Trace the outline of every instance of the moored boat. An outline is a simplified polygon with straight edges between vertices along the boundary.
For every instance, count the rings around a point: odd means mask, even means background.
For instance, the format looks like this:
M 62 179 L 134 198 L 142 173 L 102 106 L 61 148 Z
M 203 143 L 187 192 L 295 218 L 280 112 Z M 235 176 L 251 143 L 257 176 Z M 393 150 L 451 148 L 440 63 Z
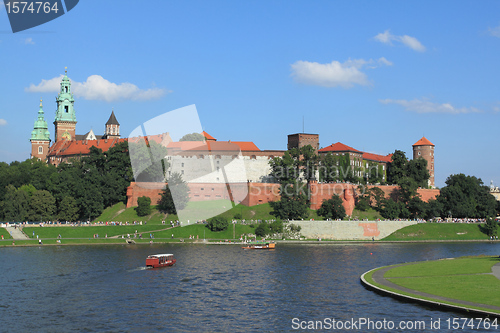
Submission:
M 275 249 L 275 243 L 273 242 L 253 242 L 246 246 L 242 247 L 244 249 Z
M 174 258 L 173 254 L 157 254 L 153 255 L 149 255 L 146 260 L 146 266 L 149 267 L 156 268 L 175 265 L 174 264 L 176 263 L 176 259 Z

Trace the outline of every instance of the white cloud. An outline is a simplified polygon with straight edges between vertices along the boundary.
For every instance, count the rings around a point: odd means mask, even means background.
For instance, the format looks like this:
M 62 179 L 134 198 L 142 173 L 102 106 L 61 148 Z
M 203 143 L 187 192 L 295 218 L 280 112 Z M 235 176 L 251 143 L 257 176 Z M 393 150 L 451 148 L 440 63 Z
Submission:
M 489 28 L 489 32 L 492 36 L 499 37 L 500 39 L 500 25 L 494 28 Z
M 321 64 L 316 62 L 298 61 L 291 65 L 292 72 L 292 76 L 296 82 L 313 85 L 317 85 L 327 87 L 339 87 L 349 88 L 356 84 L 359 85 L 370 85 L 367 75 L 360 70 L 364 67 L 375 68 L 384 65 L 392 65 L 391 62 L 384 58 L 377 59 L 379 60 L 350 59 L 343 63 L 336 61 L 325 64 Z
M 119 100 L 147 100 L 160 98 L 170 91 L 158 88 L 153 88 L 145 90 L 139 88 L 135 85 L 127 82 L 119 84 L 113 83 L 105 79 L 99 75 L 90 75 L 85 82 L 80 82 L 72 81 L 72 90 L 75 96 L 84 98 L 88 100 L 103 100 L 109 102 Z M 60 83 L 63 77 L 61 74 L 60 76 L 47 80 L 42 79 L 38 85 L 31 84 L 25 91 L 32 92 L 58 92 L 60 88 Z
M 0 126 L 4 126 L 7 125 L 7 121 L 4 119 L 0 119 Z
M 393 42 L 397 42 L 401 43 L 410 48 L 416 51 L 423 52 L 426 50 L 426 47 L 421 44 L 416 38 L 407 35 L 399 36 L 391 34 L 389 30 L 387 30 L 383 33 L 377 34 L 374 38 L 375 40 L 385 44 L 393 45 Z
M 420 99 L 415 99 L 410 101 L 406 100 L 397 100 L 389 99 L 379 100 L 380 103 L 385 104 L 396 104 L 404 107 L 408 111 L 419 113 L 445 113 L 454 114 L 477 113 L 482 111 L 478 109 L 473 107 L 467 107 L 457 108 L 453 106 L 449 103 L 445 103 L 441 104 L 432 102 L 424 98 Z
M 33 45 L 35 44 L 30 36 L 28 39 L 27 37 L 24 41 L 24 43 L 28 45 L 29 43 L 29 45 Z

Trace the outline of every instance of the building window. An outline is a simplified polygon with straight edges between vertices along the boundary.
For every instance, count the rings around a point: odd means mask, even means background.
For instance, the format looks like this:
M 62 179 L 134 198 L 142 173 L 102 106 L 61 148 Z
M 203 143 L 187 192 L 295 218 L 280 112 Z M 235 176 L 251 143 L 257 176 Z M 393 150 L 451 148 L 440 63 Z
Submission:
M 65 112 L 68 113 L 69 110 L 67 105 L 63 108 L 65 108 Z
M 217 167 L 217 172 L 221 171 L 220 170 L 220 167 L 218 165 Z
M 418 153 L 418 156 L 422 155 L 421 154 L 420 150 Z
M 38 148 L 38 153 L 41 154 L 43 153 L 43 148 L 44 147 L 40 146 Z
M 184 170 L 181 170 L 181 174 L 183 175 L 184 174 Z
M 181 163 L 181 167 L 184 167 L 184 163 Z

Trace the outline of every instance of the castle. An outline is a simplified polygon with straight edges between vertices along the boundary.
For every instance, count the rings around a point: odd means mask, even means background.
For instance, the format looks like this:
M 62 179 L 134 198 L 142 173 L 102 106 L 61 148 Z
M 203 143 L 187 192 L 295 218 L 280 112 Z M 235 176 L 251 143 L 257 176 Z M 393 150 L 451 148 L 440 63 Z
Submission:
M 40 100 L 40 108 L 38 112 L 38 117 L 34 124 L 34 128 L 31 134 L 31 156 L 57 166 L 62 162 L 66 162 L 72 158 L 88 155 L 90 147 L 94 146 L 106 151 L 116 144 L 126 140 L 120 138 L 120 125 L 116 118 L 113 109 L 108 120 L 105 125 L 105 135 L 95 135 L 92 129 L 84 135 L 76 135 L 76 113 L 74 107 L 75 100 L 71 91 L 71 83 L 67 75 L 67 70 L 65 70 L 65 74 L 60 84 L 60 89 L 56 101 L 57 107 L 55 119 L 53 123 L 55 127 L 55 134 L 54 143 L 50 145 L 51 141 L 47 123 L 44 118 L 44 114 L 42 100 Z
M 277 200 L 279 196 L 279 185 L 273 182 L 269 161 L 274 158 L 283 156 L 286 150 L 261 150 L 251 141 L 219 141 L 207 133 L 202 131 L 205 141 L 189 141 L 173 142 L 168 133 L 146 137 L 167 148 L 168 153 L 166 157 L 169 163 L 166 175 L 167 179 L 173 172 L 181 174 L 191 189 L 190 198 L 194 201 L 221 199 L 232 199 L 232 195 L 227 190 L 227 182 L 240 184 L 247 196 L 236 202 L 251 205 Z M 31 157 L 40 159 L 56 166 L 71 159 L 88 155 L 92 146 L 99 148 L 104 151 L 127 139 L 120 138 L 120 127 L 113 110 L 105 126 L 105 133 L 97 136 L 92 130 L 82 135 L 76 135 L 76 115 L 70 81 L 65 70 L 56 100 L 57 108 L 54 122 L 55 130 L 54 142 L 51 146 L 50 134 L 44 115 L 42 100 L 31 136 Z M 297 133 L 288 135 L 287 149 L 298 148 L 310 145 L 322 159 L 328 156 L 334 158 L 342 158 L 349 163 L 350 168 L 356 177 L 366 177 L 370 170 L 374 168 L 380 173 L 380 182 L 386 182 L 386 174 L 392 155 L 381 155 L 360 151 L 339 142 L 320 148 L 318 134 Z M 329 198 L 334 193 L 342 196 L 350 212 L 353 208 L 353 194 L 356 188 L 351 184 L 321 184 L 314 180 L 309 183 L 310 189 L 321 189 L 322 194 L 311 199 L 311 208 L 318 208 L 323 198 Z M 425 158 L 430 175 L 429 187 L 434 188 L 434 145 L 427 138 L 423 137 L 413 145 L 413 158 Z M 132 183 L 127 192 L 128 200 L 127 206 L 134 206 L 141 193 L 150 196 L 153 202 L 157 201 L 162 187 L 154 188 L 142 187 L 137 183 Z M 236 158 L 239 162 L 238 167 L 231 170 L 229 180 L 225 169 Z M 388 195 L 395 189 L 387 189 Z M 134 138 L 129 138 L 128 142 L 134 142 Z M 437 194 L 432 192 L 429 198 Z

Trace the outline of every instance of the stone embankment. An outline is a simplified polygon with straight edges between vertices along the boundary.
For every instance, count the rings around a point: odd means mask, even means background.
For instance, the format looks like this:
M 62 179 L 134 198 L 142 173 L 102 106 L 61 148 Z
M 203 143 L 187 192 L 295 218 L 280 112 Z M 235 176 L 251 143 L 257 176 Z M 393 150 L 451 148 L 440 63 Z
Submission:
M 290 221 L 290 223 L 300 226 L 301 228 L 300 234 L 304 237 L 310 239 L 339 240 L 379 240 L 384 238 L 396 231 L 407 226 L 419 223 L 416 221 Z

